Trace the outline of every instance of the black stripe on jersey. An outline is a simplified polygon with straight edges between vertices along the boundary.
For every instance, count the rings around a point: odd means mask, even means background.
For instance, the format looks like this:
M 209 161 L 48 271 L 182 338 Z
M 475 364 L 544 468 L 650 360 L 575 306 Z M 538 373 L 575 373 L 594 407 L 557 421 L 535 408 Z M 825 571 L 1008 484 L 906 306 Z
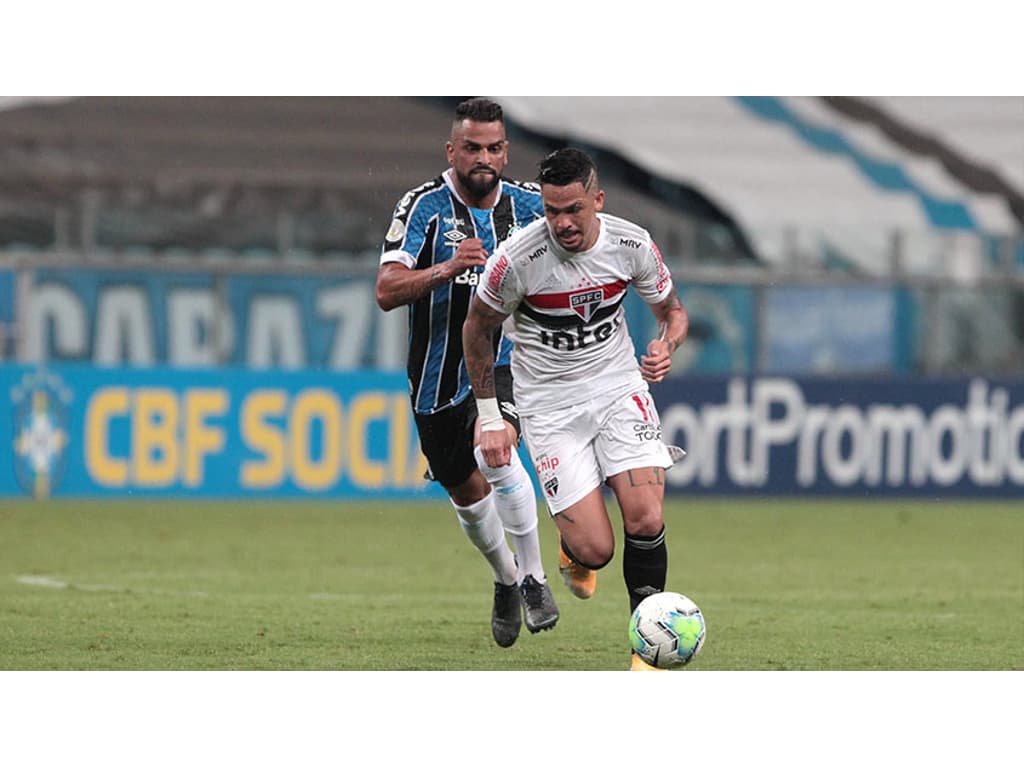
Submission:
M 521 301 L 517 309 L 541 325 L 548 328 L 557 329 L 589 325 L 596 323 L 610 316 L 617 310 L 624 300 L 625 292 L 615 302 L 596 311 L 588 323 L 577 315 L 553 315 L 541 312 L 528 305 L 526 301 Z
M 463 357 L 462 334 L 462 324 L 468 313 L 471 290 L 455 290 L 453 285 L 449 295 L 448 316 L 443 363 L 440 374 L 436 399 L 437 403 L 450 402 L 459 392 L 459 378 Z M 472 232 L 464 232 L 472 237 L 478 237 L 472 212 L 453 195 L 451 200 L 454 217 L 467 223 L 462 231 L 473 227 Z
M 514 223 L 514 213 L 511 195 L 507 194 L 501 196 L 497 204 L 494 208 L 492 214 L 493 227 L 495 236 L 495 246 L 499 245 L 507 238 Z
M 423 374 L 424 365 L 430 344 L 430 318 L 434 293 L 430 292 L 410 305 L 410 314 L 409 318 L 410 336 L 409 354 L 407 362 L 407 373 L 409 378 L 413 403 L 417 402 Z M 439 220 L 435 217 L 430 222 L 423 245 L 417 255 L 416 269 L 429 269 L 433 262 L 433 244 Z

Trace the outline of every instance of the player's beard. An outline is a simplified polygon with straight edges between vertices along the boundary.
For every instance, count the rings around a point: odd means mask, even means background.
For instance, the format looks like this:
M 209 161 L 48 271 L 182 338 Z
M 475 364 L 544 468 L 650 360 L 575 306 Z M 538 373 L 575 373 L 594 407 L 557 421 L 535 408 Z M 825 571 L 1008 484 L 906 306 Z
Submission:
M 476 199 L 480 199 L 488 195 L 499 183 L 500 177 L 492 168 L 479 167 L 474 169 L 468 174 L 456 173 L 461 186 L 465 189 Z M 491 171 L 487 174 L 474 173 L 483 170 Z

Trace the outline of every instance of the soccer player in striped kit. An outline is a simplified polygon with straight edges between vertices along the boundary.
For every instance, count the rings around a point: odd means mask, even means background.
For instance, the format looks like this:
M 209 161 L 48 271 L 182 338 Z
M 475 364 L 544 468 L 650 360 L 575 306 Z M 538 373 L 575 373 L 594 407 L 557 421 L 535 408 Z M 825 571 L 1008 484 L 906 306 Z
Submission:
M 494 582 L 492 633 L 498 646 L 509 647 L 517 640 L 523 619 L 531 633 L 552 628 L 560 616 L 543 571 L 537 527 L 537 503 L 532 481 L 514 448 L 504 462 L 491 466 L 482 460 L 478 447 L 477 409 L 462 353 L 462 325 L 487 257 L 511 232 L 544 216 L 537 184 L 522 184 L 502 177 L 509 155 L 501 105 L 478 97 L 458 104 L 446 151 L 450 168 L 436 178 L 406 193 L 396 206 L 383 247 L 377 282 L 377 302 L 384 311 L 408 305 L 410 322 L 408 372 L 412 406 L 421 444 L 432 478 L 446 489 L 464 532 L 490 565 Z M 519 427 L 509 367 L 510 345 L 497 328 L 487 342 L 491 350 L 498 418 L 511 446 L 518 444 Z
M 524 437 L 561 539 L 561 569 L 575 595 L 587 598 L 593 589 L 592 572 L 607 565 L 615 552 L 614 534 L 603 496 L 605 482 L 614 493 L 622 512 L 624 531 L 623 572 L 631 612 L 645 596 L 664 591 L 667 571 L 663 501 L 666 471 L 676 456 L 662 441 L 661 424 L 647 384 L 661 381 L 671 368 L 671 355 L 686 339 L 689 319 L 657 248 L 646 229 L 602 212 L 604 197 L 593 161 L 583 152 L 570 148 L 553 152 L 542 161 L 539 175 L 545 218 L 528 226 L 501 245 L 487 264 L 462 332 L 465 357 L 479 412 L 481 453 L 489 466 L 501 466 L 514 448 L 500 421 L 491 336 L 502 324 L 513 343 L 512 369 Z M 629 285 L 648 303 L 662 331 L 637 362 L 622 304 Z M 631 670 L 653 669 L 633 654 Z

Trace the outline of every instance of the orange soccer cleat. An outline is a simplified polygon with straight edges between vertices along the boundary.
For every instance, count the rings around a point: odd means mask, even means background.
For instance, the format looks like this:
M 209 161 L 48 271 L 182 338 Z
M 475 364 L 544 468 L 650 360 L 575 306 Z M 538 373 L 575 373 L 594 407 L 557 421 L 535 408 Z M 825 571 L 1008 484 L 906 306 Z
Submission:
M 564 552 L 561 545 L 561 539 L 559 539 L 559 571 L 563 581 L 572 594 L 578 598 L 585 599 L 592 597 L 596 589 L 597 576 L 596 571 L 589 569 L 574 562 Z
M 644 661 L 639 655 L 632 651 L 631 656 L 631 662 L 630 671 L 652 671 L 656 672 L 667 671 L 667 670 L 655 667 Z

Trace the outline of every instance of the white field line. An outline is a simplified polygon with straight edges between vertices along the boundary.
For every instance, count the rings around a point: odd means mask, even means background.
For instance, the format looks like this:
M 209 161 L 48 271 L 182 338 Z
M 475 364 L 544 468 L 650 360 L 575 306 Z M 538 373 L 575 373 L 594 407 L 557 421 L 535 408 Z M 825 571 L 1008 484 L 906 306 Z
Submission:
M 32 575 L 24 574 L 15 576 L 15 582 L 26 586 L 57 589 L 63 589 L 92 592 L 131 593 L 143 594 L 200 597 L 207 597 L 208 593 L 201 591 L 180 591 L 140 588 L 130 588 L 113 585 L 99 584 L 83 584 L 70 582 L 44 575 Z
M 105 584 L 85 584 L 72 582 L 46 575 L 21 574 L 14 577 L 16 582 L 25 586 L 41 588 L 73 590 L 87 592 L 98 592 L 153 595 L 200 597 L 205 598 L 211 595 L 206 591 L 187 591 L 141 588 L 134 588 Z M 346 594 L 326 592 L 309 593 L 309 599 L 317 601 L 347 601 L 364 602 L 367 598 L 366 593 Z M 373 599 L 378 602 L 398 603 L 407 598 L 401 595 L 376 595 Z
M 62 589 L 86 592 L 96 592 L 206 598 L 211 594 L 204 591 L 186 591 L 128 587 L 105 584 L 87 584 L 72 582 L 47 575 L 23 574 L 14 576 L 15 581 L 23 586 L 53 589 Z M 336 593 L 323 591 L 308 594 L 309 599 L 316 601 L 334 601 L 364 603 L 370 598 L 377 604 L 400 604 L 409 599 L 408 595 L 391 593 L 379 593 L 371 596 L 365 593 Z M 467 596 L 464 598 L 450 595 L 446 600 L 453 603 L 478 602 L 479 598 Z

